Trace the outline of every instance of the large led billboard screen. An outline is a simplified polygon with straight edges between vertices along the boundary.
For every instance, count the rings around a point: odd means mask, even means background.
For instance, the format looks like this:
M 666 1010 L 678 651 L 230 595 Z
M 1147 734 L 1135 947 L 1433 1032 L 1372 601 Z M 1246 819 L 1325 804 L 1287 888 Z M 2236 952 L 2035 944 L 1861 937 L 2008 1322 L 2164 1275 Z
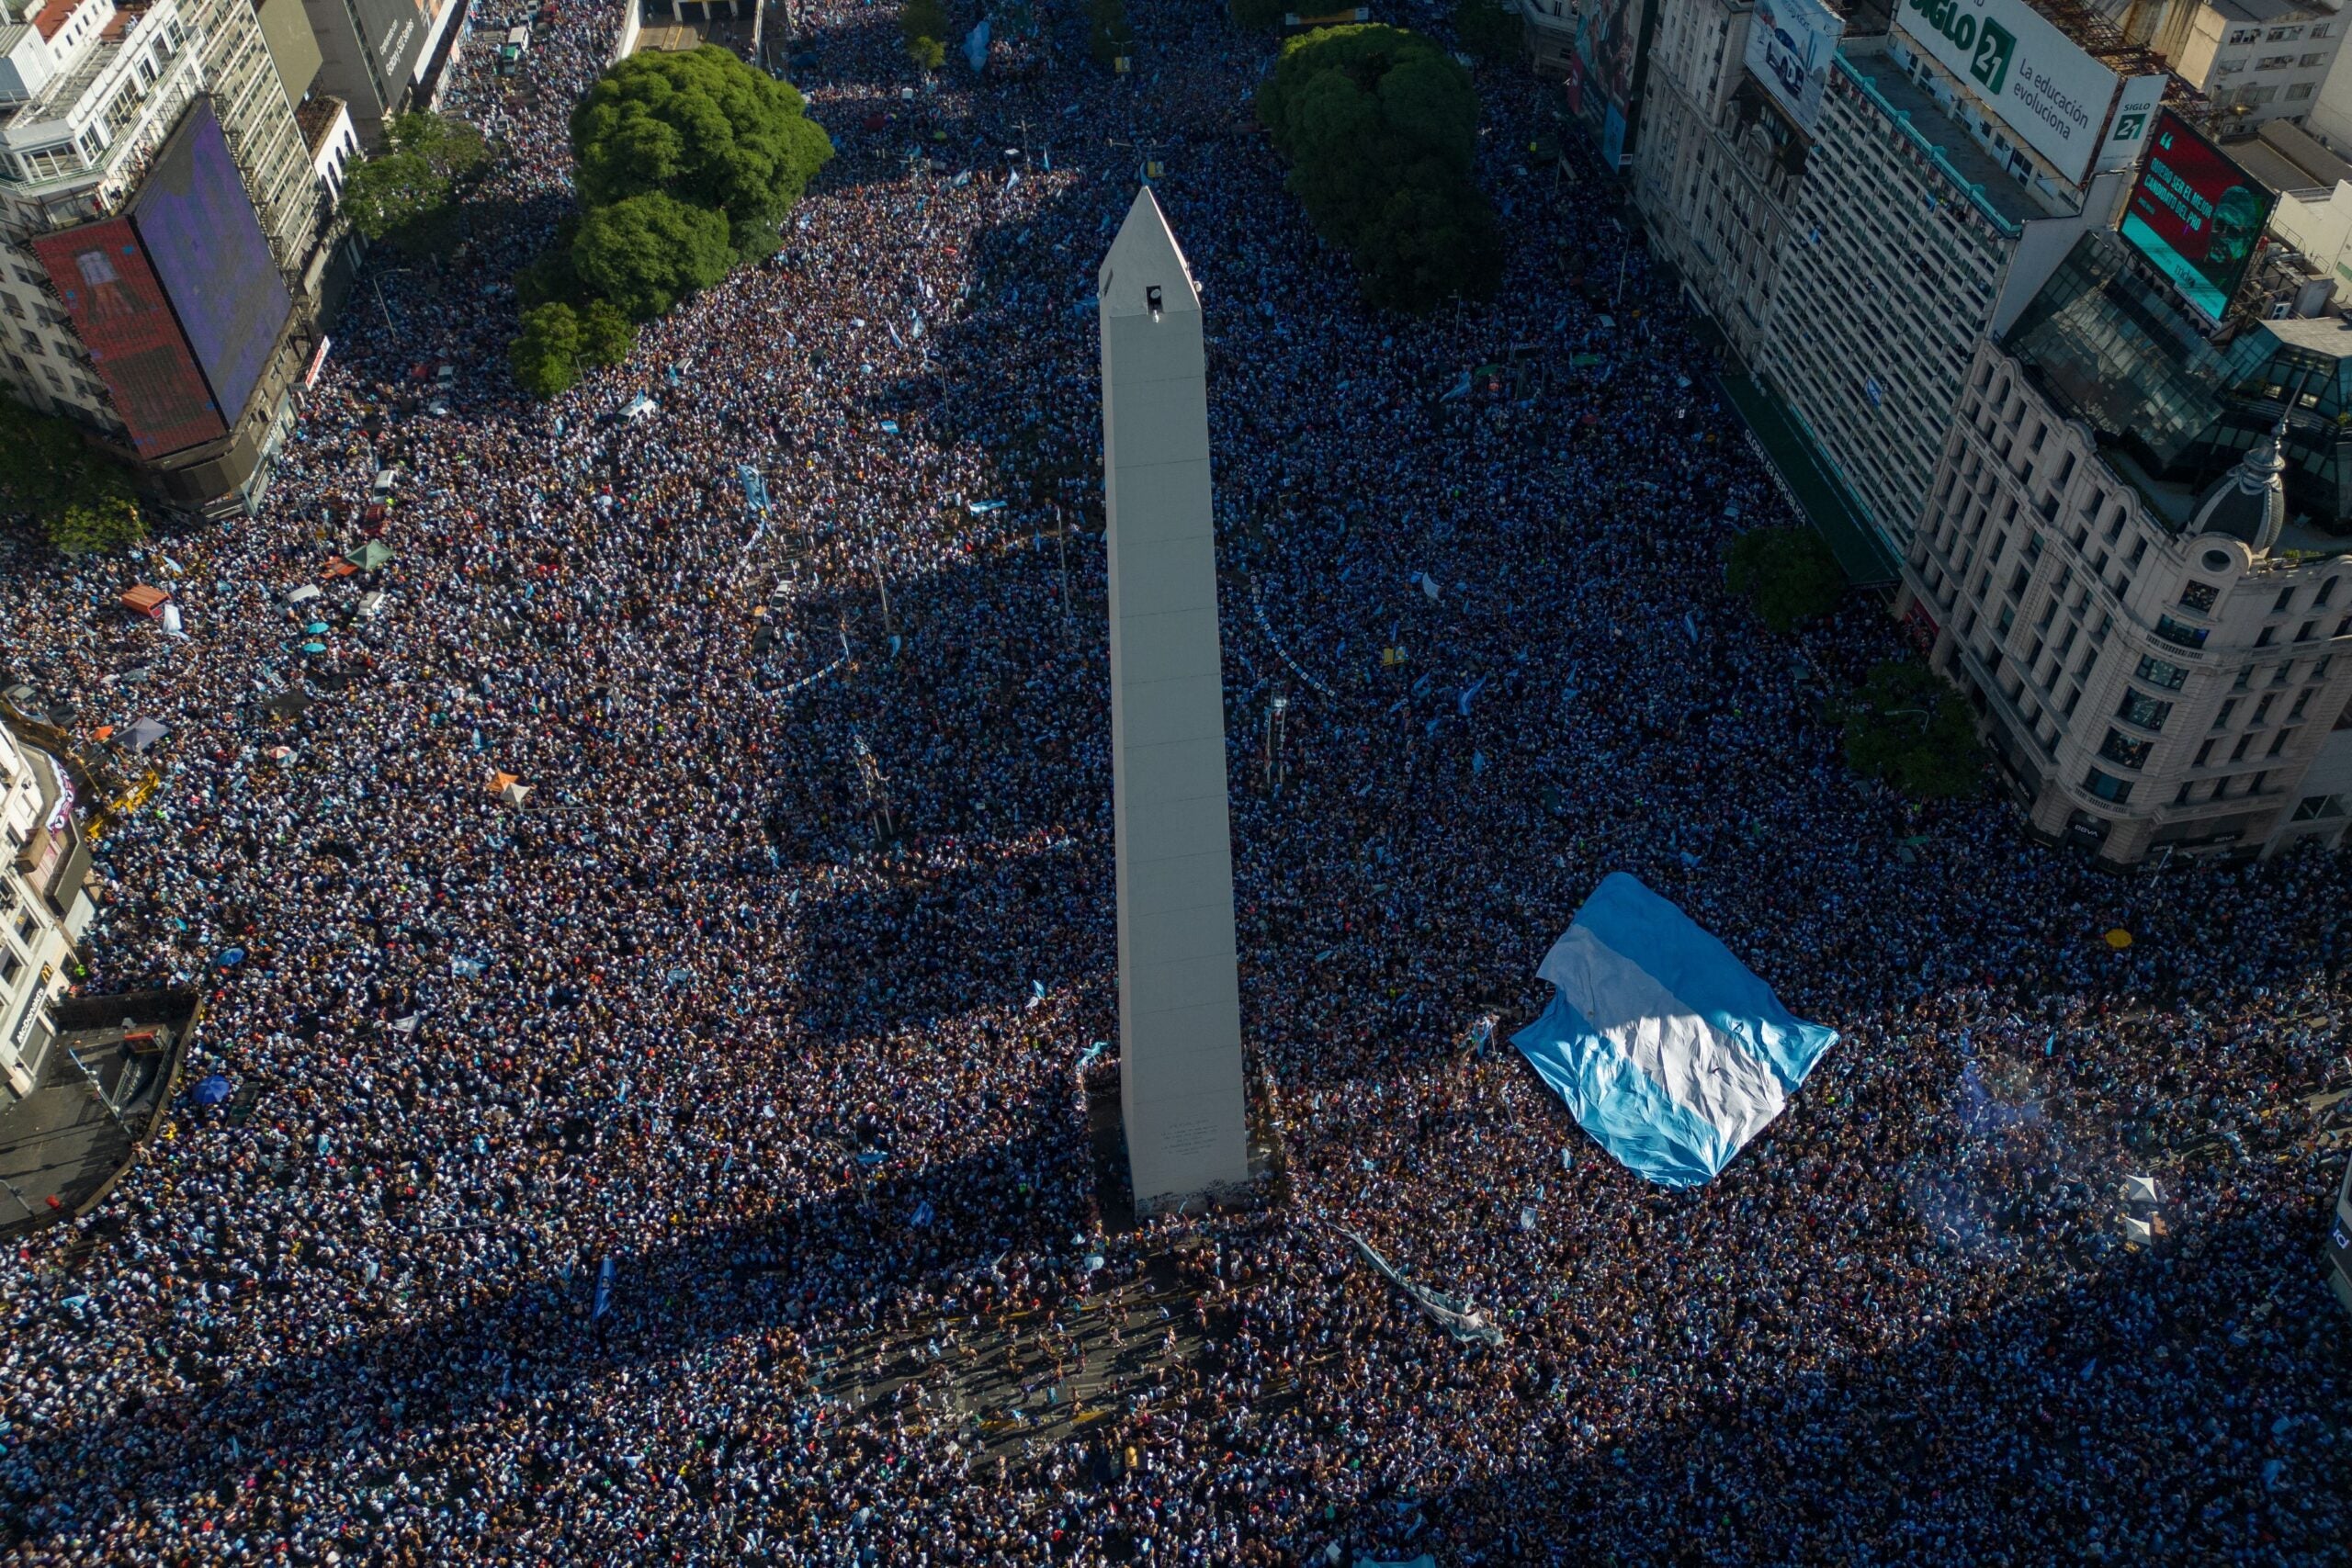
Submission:
M 2218 323 L 2252 261 L 2273 200 L 2269 193 L 2169 109 L 2159 113 L 2145 164 L 2129 198 L 2120 231 L 2124 240 L 2161 271 L 2198 310 Z
M 159 152 L 127 210 L 222 412 L 232 424 L 240 417 L 291 312 L 291 301 L 209 101 L 199 98 Z
M 151 458 L 221 437 L 228 429 L 134 230 L 119 217 L 34 238 L 30 245 L 59 291 L 84 345 L 88 350 L 140 456 Z

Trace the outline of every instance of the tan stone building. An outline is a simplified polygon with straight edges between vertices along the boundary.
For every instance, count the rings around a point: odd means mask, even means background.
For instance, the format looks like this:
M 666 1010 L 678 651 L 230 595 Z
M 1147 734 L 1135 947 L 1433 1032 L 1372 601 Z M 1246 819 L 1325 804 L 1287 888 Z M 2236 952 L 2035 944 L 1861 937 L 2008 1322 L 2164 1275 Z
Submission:
M 2269 852 L 2305 839 L 2338 843 L 2352 807 L 2352 535 L 2338 468 L 2337 419 L 2352 373 L 2352 334 L 2336 316 L 2266 321 L 2222 342 L 2199 337 L 2108 234 L 2086 236 L 2005 338 L 1981 344 L 1905 564 L 1898 608 L 1937 668 L 1967 691 L 2039 836 L 2072 840 L 2117 865 L 2170 853 Z

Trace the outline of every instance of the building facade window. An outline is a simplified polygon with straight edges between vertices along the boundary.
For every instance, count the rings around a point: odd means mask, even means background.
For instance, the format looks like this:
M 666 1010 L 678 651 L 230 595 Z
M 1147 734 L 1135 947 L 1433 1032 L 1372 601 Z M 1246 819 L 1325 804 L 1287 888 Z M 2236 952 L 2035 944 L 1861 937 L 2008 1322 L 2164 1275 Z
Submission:
M 2183 586 L 2180 601 L 2181 604 L 2191 611 L 2202 613 L 2210 611 L 2217 602 L 2219 590 L 2215 585 L 2191 580 Z
M 2130 782 L 2113 777 L 2097 769 L 2092 769 L 2087 773 L 2083 787 L 2096 797 L 2120 805 L 2128 801 L 2132 787 Z
M 2143 769 L 2154 743 L 2131 737 L 2110 728 L 2098 751 L 2102 757 L 2135 770 Z
M 2134 671 L 2136 678 L 2165 689 L 2177 691 L 2184 685 L 2188 672 L 2187 669 L 2144 655 L 2140 660 Z
M 2290 819 L 2296 822 L 2306 822 L 2324 819 L 2343 815 L 2344 808 L 2341 796 L 2330 795 L 2304 796 L 2293 810 Z
M 2210 634 L 2207 629 L 2183 624 L 2167 615 L 2160 617 L 2154 632 L 2156 637 L 2174 645 L 2194 649 L 2202 649 Z
M 2172 704 L 2127 688 L 2118 710 L 2118 716 L 2138 727 L 2154 731 L 2160 731 L 2172 708 Z

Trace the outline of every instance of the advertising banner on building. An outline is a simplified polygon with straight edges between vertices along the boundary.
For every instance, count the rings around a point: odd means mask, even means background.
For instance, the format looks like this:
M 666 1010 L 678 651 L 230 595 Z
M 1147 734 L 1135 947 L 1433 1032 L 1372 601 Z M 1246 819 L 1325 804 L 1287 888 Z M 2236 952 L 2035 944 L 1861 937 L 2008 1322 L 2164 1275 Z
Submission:
M 2251 263 L 2273 199 L 2270 193 L 2170 110 L 2159 111 L 2146 162 L 2126 204 L 2120 236 L 2161 272 L 2196 310 L 2218 323 Z
M 209 100 L 199 98 L 162 148 L 127 210 L 224 418 L 233 424 L 241 416 L 291 313 L 292 304 Z
M 1903 0 L 1897 21 L 1900 29 L 1978 96 L 2015 134 L 2073 182 L 2084 179 L 2107 124 L 2108 108 L 2114 102 L 2119 78 L 2021 0 Z
M 430 22 L 417 0 L 348 0 L 352 16 L 357 18 L 388 113 L 398 107 L 408 85 L 413 81 L 415 66 L 424 51 Z
M 2095 173 L 2130 167 L 2146 145 L 2169 76 L 2161 73 L 2125 80 L 2113 114 L 2093 165 Z
M 153 458 L 220 437 L 228 430 L 138 237 L 128 220 L 117 218 L 32 238 L 31 247 L 59 291 L 77 333 L 88 351 L 140 457 Z
M 1622 167 L 1633 152 L 1649 38 L 1655 24 L 1656 0 L 1600 0 L 1577 27 L 1570 72 L 1570 104 L 1600 142 L 1604 163 L 1613 169 Z
M 1758 0 L 1749 23 L 1744 63 L 1801 129 L 1809 135 L 1816 130 L 1834 53 L 1843 34 L 1844 19 L 1817 0 Z

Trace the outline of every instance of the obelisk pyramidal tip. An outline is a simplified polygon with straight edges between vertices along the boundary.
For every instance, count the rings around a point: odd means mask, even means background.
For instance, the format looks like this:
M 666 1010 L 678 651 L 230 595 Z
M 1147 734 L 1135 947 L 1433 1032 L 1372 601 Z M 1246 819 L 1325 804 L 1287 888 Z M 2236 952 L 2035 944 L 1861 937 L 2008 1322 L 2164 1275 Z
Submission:
M 1247 1182 L 1248 1164 L 1202 311 L 1188 265 L 1149 187 L 1139 192 L 1099 273 L 1114 763 L 1123 1113 L 1137 1209 L 1163 1209 Z

